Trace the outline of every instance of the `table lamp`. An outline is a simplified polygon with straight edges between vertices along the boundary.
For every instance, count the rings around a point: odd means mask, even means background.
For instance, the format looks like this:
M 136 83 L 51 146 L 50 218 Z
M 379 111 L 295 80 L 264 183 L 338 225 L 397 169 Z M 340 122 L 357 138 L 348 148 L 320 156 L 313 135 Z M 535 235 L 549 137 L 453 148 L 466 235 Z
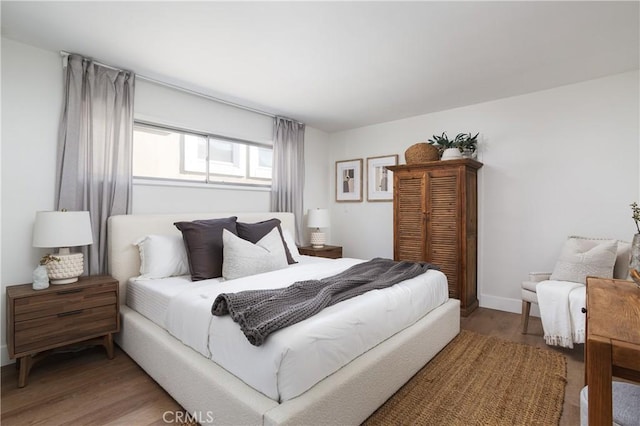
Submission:
M 89 211 L 42 211 L 36 212 L 36 218 L 33 231 L 33 247 L 48 248 L 59 248 L 58 253 L 51 256 L 55 259 L 47 264 L 48 273 L 51 284 L 66 284 L 76 282 L 84 270 L 83 253 L 71 253 L 69 247 L 88 245 L 93 243 Z
M 325 228 L 329 227 L 329 213 L 327 209 L 312 209 L 308 211 L 308 228 L 316 228 L 311 234 L 311 243 L 313 248 L 322 248 L 326 241 L 324 233 L 320 231 L 320 228 Z

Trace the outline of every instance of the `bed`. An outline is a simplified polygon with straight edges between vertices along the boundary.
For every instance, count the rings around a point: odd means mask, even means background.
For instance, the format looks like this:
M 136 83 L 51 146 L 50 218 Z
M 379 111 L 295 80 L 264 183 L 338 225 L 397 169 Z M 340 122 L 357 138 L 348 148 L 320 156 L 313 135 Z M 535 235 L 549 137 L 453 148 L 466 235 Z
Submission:
M 231 373 L 198 351 L 184 344 L 158 324 L 151 313 L 140 314 L 145 310 L 130 301 L 137 311 L 126 305 L 127 289 L 130 279 L 139 275 L 140 261 L 138 250 L 134 243 L 142 237 L 152 234 L 179 234 L 173 222 L 228 217 L 233 214 L 219 213 L 199 214 L 145 215 L 115 216 L 109 219 L 108 230 L 109 272 L 120 284 L 122 328 L 115 342 L 179 403 L 202 423 L 268 425 L 293 424 L 359 424 L 381 405 L 454 337 L 459 333 L 459 301 L 448 299 L 425 315 L 360 355 L 308 388 L 299 388 L 295 391 L 263 389 L 259 391 L 245 383 L 252 380 L 243 377 L 244 381 L 238 378 L 242 372 Z M 248 213 L 236 215 L 239 221 L 252 223 L 272 218 L 280 219 L 282 228 L 294 232 L 294 216 L 287 213 Z M 131 294 L 145 292 L 132 286 Z

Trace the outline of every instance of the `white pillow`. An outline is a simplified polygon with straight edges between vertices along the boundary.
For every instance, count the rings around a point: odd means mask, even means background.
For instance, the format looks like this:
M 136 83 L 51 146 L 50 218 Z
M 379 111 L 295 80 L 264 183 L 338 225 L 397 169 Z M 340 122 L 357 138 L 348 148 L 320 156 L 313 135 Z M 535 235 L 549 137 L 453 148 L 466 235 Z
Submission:
M 149 235 L 142 238 L 135 243 L 138 247 L 140 255 L 140 278 L 147 279 L 156 279 L 189 274 L 188 259 L 182 236 L 180 235 Z
M 585 284 L 587 276 L 592 276 L 604 278 L 612 278 L 617 251 L 617 241 L 613 240 L 595 241 L 582 239 L 570 238 L 565 242 L 559 259 L 556 264 L 550 279 L 554 280 L 575 282 Z
M 223 246 L 223 256 L 222 275 L 225 279 L 229 280 L 251 275 L 272 271 L 284 268 L 288 266 L 286 255 L 277 226 L 255 244 L 245 240 L 224 229 L 222 234 Z
M 297 246 L 293 237 L 289 231 L 288 229 L 283 229 L 283 236 L 288 249 L 294 261 L 299 262 L 301 257 Z
M 620 279 L 629 279 L 629 267 L 631 247 L 631 243 L 617 239 L 617 256 L 613 273 L 613 278 Z M 578 236 L 572 236 L 568 238 L 591 241 L 594 245 L 605 241 L 610 241 L 613 239 L 584 237 Z

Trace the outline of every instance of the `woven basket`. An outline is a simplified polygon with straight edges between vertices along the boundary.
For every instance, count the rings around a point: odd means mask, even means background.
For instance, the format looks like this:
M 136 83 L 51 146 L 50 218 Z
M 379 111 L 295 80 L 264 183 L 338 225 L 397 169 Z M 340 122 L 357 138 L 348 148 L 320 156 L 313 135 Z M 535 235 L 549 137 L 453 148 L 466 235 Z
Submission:
M 439 160 L 439 154 L 438 149 L 434 146 L 428 143 L 418 143 L 409 147 L 405 152 L 405 156 L 406 164 L 416 164 Z

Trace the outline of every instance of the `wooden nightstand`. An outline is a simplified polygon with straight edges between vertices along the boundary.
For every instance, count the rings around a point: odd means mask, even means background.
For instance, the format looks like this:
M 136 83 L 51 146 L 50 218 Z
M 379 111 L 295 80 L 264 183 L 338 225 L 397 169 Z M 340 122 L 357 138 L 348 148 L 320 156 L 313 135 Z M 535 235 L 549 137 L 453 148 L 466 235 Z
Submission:
M 314 248 L 311 246 L 299 247 L 298 249 L 300 254 L 304 255 L 328 258 L 333 259 L 342 258 L 342 246 L 334 246 L 326 245 L 321 248 Z
M 9 356 L 17 359 L 20 369 L 19 374 L 18 387 L 24 387 L 30 370 L 35 363 L 50 353 L 53 349 L 77 343 L 104 345 L 110 360 L 114 357 L 113 340 L 113 333 L 118 332 L 120 327 L 118 297 L 119 289 L 118 282 L 110 276 L 81 277 L 77 283 L 61 285 L 53 285 L 43 290 L 33 290 L 31 284 L 7 286 L 7 339 Z

